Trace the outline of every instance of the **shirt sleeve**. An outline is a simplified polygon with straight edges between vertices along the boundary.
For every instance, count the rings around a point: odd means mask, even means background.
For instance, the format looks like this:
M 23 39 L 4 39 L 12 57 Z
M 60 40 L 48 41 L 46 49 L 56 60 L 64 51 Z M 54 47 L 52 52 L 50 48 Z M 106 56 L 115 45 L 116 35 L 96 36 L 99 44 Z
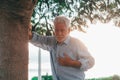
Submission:
M 34 32 L 32 32 L 32 36 L 33 36 L 31 40 L 30 39 L 30 43 L 31 43 L 36 46 L 42 48 L 42 49 L 50 51 L 50 47 L 52 46 L 53 42 L 53 37 L 47 36 L 43 36 L 38 34 Z
M 81 42 L 80 43 L 78 46 L 80 47 L 77 48 L 78 50 L 77 49 L 78 53 L 78 58 L 81 64 L 82 64 L 80 68 L 80 70 L 86 71 L 94 66 L 95 62 L 94 58 L 93 58 L 85 45 Z

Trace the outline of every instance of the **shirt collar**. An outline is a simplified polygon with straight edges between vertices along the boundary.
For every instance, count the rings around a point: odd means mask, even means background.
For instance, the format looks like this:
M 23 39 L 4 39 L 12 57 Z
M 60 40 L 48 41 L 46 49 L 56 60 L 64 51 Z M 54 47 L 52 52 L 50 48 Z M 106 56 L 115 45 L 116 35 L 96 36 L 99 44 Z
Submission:
M 70 36 L 67 36 L 66 40 L 63 42 L 66 44 L 68 44 L 70 40 Z
M 67 36 L 67 37 L 63 43 L 61 44 L 68 44 L 70 40 L 70 36 Z M 57 44 L 58 44 L 57 40 L 56 43 Z

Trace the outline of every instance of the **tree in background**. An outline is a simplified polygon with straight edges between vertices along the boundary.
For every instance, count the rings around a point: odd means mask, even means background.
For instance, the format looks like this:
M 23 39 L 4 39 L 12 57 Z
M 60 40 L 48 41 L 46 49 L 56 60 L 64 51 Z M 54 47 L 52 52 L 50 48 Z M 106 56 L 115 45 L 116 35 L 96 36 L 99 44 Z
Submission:
M 120 28 L 120 0 L 38 0 L 38 3 L 34 10 L 34 12 L 32 16 L 31 20 L 33 24 L 33 30 L 34 30 L 40 34 L 47 35 L 51 35 L 52 31 L 53 31 L 52 26 L 53 26 L 52 23 L 54 17 L 58 15 L 64 15 L 70 17 L 72 20 L 72 28 L 75 29 L 79 29 L 80 31 L 84 31 L 84 27 L 85 28 L 89 27 L 88 23 L 97 23 L 97 21 L 99 21 L 103 23 L 106 23 L 112 21 L 114 22 L 115 26 L 119 26 Z
M 28 80 L 28 28 L 31 18 L 31 17 L 36 0 L 0 0 L 0 80 Z

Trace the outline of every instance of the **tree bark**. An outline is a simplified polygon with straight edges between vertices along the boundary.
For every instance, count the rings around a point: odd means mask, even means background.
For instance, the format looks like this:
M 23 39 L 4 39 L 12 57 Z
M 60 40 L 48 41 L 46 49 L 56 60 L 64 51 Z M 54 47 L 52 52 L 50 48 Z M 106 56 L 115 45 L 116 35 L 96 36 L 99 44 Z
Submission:
M 0 0 L 0 80 L 28 80 L 28 26 L 30 22 L 31 17 L 34 6 L 37 1 L 38 0 Z

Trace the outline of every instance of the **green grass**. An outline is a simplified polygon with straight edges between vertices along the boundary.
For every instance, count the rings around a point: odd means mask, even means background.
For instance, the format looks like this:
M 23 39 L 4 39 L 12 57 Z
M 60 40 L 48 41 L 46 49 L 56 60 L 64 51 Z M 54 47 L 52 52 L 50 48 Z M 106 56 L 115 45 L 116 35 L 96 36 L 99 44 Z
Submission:
M 120 80 L 120 76 L 116 75 L 112 75 L 114 76 L 104 77 L 97 78 L 85 79 L 88 80 Z M 52 76 L 47 74 L 42 76 L 42 80 L 53 80 Z M 36 76 L 31 79 L 32 80 L 38 80 L 38 76 L 37 78 Z

